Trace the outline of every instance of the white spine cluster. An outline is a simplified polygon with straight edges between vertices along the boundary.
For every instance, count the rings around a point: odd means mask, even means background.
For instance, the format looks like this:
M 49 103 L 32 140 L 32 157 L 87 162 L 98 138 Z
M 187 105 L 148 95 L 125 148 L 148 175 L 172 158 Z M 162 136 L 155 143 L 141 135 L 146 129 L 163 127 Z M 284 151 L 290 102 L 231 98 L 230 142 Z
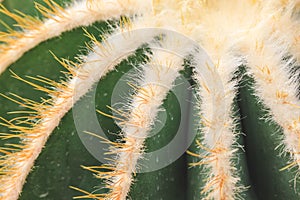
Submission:
M 236 195 L 240 192 L 237 184 L 241 179 L 236 175 L 237 171 L 233 159 L 237 150 L 234 146 L 236 139 L 232 107 L 234 102 L 236 82 L 232 80 L 234 72 L 239 63 L 233 61 L 225 54 L 212 60 L 216 63 L 212 63 L 204 57 L 200 55 L 195 56 L 195 78 L 200 87 L 198 93 L 201 99 L 200 106 L 200 116 L 201 130 L 203 134 L 200 146 L 206 153 L 203 155 L 199 155 L 202 160 L 197 164 L 204 165 L 207 170 L 208 169 L 206 182 L 202 192 L 206 194 L 208 199 L 214 199 L 218 200 L 227 199 L 234 200 Z
M 290 54 L 297 60 L 298 64 L 300 63 L 300 20 L 298 16 L 300 12 L 300 0 L 287 0 L 280 3 L 269 2 L 267 1 L 263 3 L 265 4 L 264 11 L 265 15 L 263 28 L 259 29 L 266 35 L 271 35 L 279 40 L 285 44 L 288 49 Z
M 52 97 L 51 106 L 41 110 L 37 115 L 40 116 L 39 120 L 40 122 L 31 129 L 27 130 L 11 124 L 10 128 L 23 131 L 20 137 L 24 146 L 21 151 L 8 154 L 2 157 L 1 166 L 5 166 L 3 173 L 0 177 L 0 199 L 11 200 L 16 200 L 20 193 L 25 180 L 33 165 L 35 160 L 40 153 L 45 144 L 47 139 L 51 133 L 58 124 L 61 119 L 72 107 L 77 100 L 82 96 L 98 81 L 110 71 L 114 69 L 117 64 L 123 59 L 134 53 L 135 50 L 142 44 L 151 41 L 156 33 L 149 31 L 145 34 L 138 36 L 130 33 L 133 31 L 140 28 L 148 27 L 147 24 L 141 23 L 137 20 L 136 23 L 134 22 L 130 25 L 131 30 L 126 32 L 123 30 L 116 30 L 115 35 L 108 38 L 101 43 L 96 41 L 94 41 L 93 51 L 88 54 L 83 61 L 83 63 L 73 69 L 72 68 L 74 76 L 66 83 L 57 86 L 57 91 L 56 95 Z M 38 112 L 41 105 L 37 104 L 36 108 Z
M 76 1 L 69 6 L 68 8 L 64 9 L 60 7 L 54 7 L 54 12 L 44 7 L 39 6 L 38 9 L 44 11 L 44 13 L 49 18 L 31 27 L 27 25 L 26 29 L 22 32 L 18 34 L 18 39 L 6 44 L 9 48 L 0 52 L 0 74 L 11 64 L 17 60 L 26 52 L 36 46 L 40 43 L 51 38 L 56 37 L 67 31 L 71 30 L 77 27 L 87 26 L 97 21 L 103 21 L 111 19 L 116 19 L 123 15 L 132 15 L 141 13 L 152 10 L 151 1 L 147 0 L 146 1 L 134 0 L 121 1 L 117 0 L 83 0 L 81 1 Z
M 122 129 L 124 136 L 125 144 L 115 151 L 118 153 L 115 162 L 117 163 L 111 177 L 107 187 L 111 189 L 111 193 L 107 194 L 108 199 L 125 200 L 130 188 L 132 181 L 132 174 L 136 172 L 138 161 L 142 156 L 144 147 L 144 143 L 151 129 L 157 115 L 159 108 L 162 104 L 168 93 L 171 89 L 175 80 L 179 75 L 179 71 L 183 69 L 183 56 L 186 56 L 190 49 L 181 41 L 171 38 L 166 38 L 158 45 L 153 43 L 150 47 L 152 50 L 151 61 L 143 66 L 140 84 L 129 106 L 129 115 Z
M 249 36 L 246 43 L 248 48 L 246 52 L 247 65 L 249 66 L 249 70 L 255 81 L 255 87 L 256 94 L 270 110 L 270 114 L 275 122 L 276 122 L 282 127 L 284 134 L 284 141 L 287 151 L 293 155 L 294 165 L 298 164 L 300 167 L 300 148 L 299 144 L 300 140 L 300 102 L 297 96 L 297 82 L 295 82 L 289 78 L 289 71 L 295 62 L 293 57 L 288 59 L 287 54 L 290 45 L 287 44 L 275 35 L 266 35 L 254 33 Z

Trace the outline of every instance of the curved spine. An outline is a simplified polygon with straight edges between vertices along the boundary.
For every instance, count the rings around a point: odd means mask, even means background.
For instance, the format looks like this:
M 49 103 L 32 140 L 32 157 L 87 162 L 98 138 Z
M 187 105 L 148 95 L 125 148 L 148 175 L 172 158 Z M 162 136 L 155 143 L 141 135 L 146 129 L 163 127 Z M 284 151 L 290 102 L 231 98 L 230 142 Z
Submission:
M 97 21 L 103 21 L 118 18 L 122 15 L 129 15 L 140 14 L 149 10 L 151 11 L 151 1 L 127 0 L 128 1 L 110 0 L 90 0 L 74 1 L 71 5 L 66 8 L 60 6 L 52 0 L 43 0 L 50 8 L 48 8 L 36 3 L 36 9 L 47 18 L 42 21 L 33 17 L 22 14 L 18 15 L 9 11 L 2 5 L 0 5 L 0 11 L 13 19 L 18 23 L 15 25 L 20 27 L 24 30 L 20 31 L 8 30 L 10 32 L 4 32 L 0 33 L 0 39 L 4 44 L 0 45 L 0 74 L 11 64 L 17 60 L 26 52 L 36 46 L 40 43 L 51 38 L 56 37 L 67 31 L 71 30 L 77 27 L 87 26 Z
M 88 55 L 83 58 L 82 64 L 77 65 L 73 63 L 64 60 L 59 62 L 67 68 L 71 75 L 68 81 L 59 83 L 44 78 L 34 79 L 51 85 L 55 88 L 53 91 L 42 87 L 23 79 L 15 74 L 14 77 L 31 85 L 37 89 L 51 94 L 51 98 L 41 103 L 37 103 L 14 95 L 18 100 L 8 97 L 7 98 L 34 112 L 35 116 L 28 116 L 24 123 L 32 120 L 35 121 L 29 129 L 23 126 L 14 124 L 10 121 L 4 120 L 2 124 L 10 128 L 14 133 L 0 133 L 1 138 L 6 139 L 17 137 L 21 139 L 21 145 L 16 145 L 19 150 L 10 152 L 5 150 L 5 148 L 1 148 L 1 152 L 6 154 L 0 160 L 1 169 L 0 184 L 0 199 L 11 200 L 16 200 L 21 192 L 22 187 L 28 174 L 33 166 L 35 160 L 40 153 L 47 139 L 51 133 L 58 124 L 63 116 L 73 107 L 74 103 L 90 89 L 100 78 L 104 76 L 110 71 L 123 59 L 134 53 L 137 48 L 144 43 L 149 41 L 157 34 L 150 31 L 145 34 L 138 36 L 130 33 L 136 29 L 149 27 L 148 25 L 137 21 L 126 25 L 129 31 L 125 31 L 124 26 L 115 32 L 116 37 L 109 37 L 100 43 L 91 35 L 87 35 L 92 39 L 94 44 L 88 48 L 92 50 Z
M 160 45 L 151 44 L 151 48 L 154 54 L 151 57 L 151 61 L 144 66 L 139 85 L 136 89 L 136 93 L 134 94 L 129 107 L 128 118 L 126 114 L 126 120 L 122 121 L 122 130 L 124 143 L 111 143 L 113 148 L 112 153 L 116 154 L 116 157 L 111 164 L 105 164 L 100 167 L 95 168 L 101 169 L 111 169 L 107 172 L 100 171 L 96 172 L 96 176 L 101 179 L 106 179 L 107 183 L 106 188 L 110 189 L 109 193 L 104 195 L 100 198 L 93 194 L 87 194 L 87 196 L 82 196 L 82 198 L 86 197 L 91 198 L 117 200 L 125 200 L 130 189 L 133 177 L 136 172 L 138 161 L 138 159 L 142 158 L 145 140 L 154 122 L 160 107 L 172 87 L 175 80 L 179 75 L 179 71 L 183 69 L 183 57 L 179 57 L 176 53 L 181 52 L 181 56 L 186 56 L 189 50 L 181 41 L 165 38 Z M 96 169 L 92 167 L 84 167 L 94 173 Z
M 287 167 L 295 166 L 296 165 L 300 166 L 300 102 L 297 96 L 297 82 L 294 80 L 289 78 L 289 71 L 295 63 L 294 57 L 290 58 L 285 58 L 288 54 L 289 44 L 276 35 L 264 35 L 264 31 L 260 34 L 256 33 L 249 34 L 244 44 L 248 48 L 245 48 L 246 59 L 249 72 L 255 78 L 255 91 L 257 96 L 269 109 L 269 113 L 273 120 L 282 127 L 284 135 L 284 143 L 286 147 L 286 151 L 290 153 L 293 161 Z
M 200 161 L 197 163 L 191 163 L 195 166 L 200 165 L 204 165 L 205 171 L 207 175 L 206 183 L 202 191 L 203 194 L 206 194 L 206 199 L 225 200 L 233 200 L 241 191 L 241 187 L 237 186 L 240 179 L 237 175 L 237 169 L 232 159 L 236 157 L 235 153 L 238 149 L 235 147 L 237 138 L 235 133 L 235 129 L 232 106 L 233 104 L 236 92 L 236 82 L 232 80 L 234 72 L 238 63 L 234 62 L 228 57 L 224 55 L 216 60 L 215 58 L 216 63 L 211 63 L 200 56 L 196 54 L 195 63 L 195 76 L 196 81 L 200 87 L 198 93 L 201 100 L 200 105 L 201 131 L 203 135 L 201 135 L 202 141 L 198 142 L 198 146 L 206 152 L 204 155 L 199 155 Z

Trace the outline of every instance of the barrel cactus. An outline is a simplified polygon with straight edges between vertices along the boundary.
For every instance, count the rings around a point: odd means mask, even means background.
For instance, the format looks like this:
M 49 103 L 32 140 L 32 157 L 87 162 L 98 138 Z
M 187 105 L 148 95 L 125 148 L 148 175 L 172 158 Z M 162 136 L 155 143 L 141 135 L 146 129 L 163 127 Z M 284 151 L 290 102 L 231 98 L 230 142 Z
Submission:
M 207 199 L 220 200 L 243 199 L 300 199 L 299 181 L 300 129 L 299 75 L 300 49 L 300 2 L 296 0 L 198 0 L 77 0 L 2 0 L 0 10 L 0 103 L 1 107 L 0 130 L 0 200 L 61 199 L 105 199 L 116 200 L 135 199 L 190 200 Z

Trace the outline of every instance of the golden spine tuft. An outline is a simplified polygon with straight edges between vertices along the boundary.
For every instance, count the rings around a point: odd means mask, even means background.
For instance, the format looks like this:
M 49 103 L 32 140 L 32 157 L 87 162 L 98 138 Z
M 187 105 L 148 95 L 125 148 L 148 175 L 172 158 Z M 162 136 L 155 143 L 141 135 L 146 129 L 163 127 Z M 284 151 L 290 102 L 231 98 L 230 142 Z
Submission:
M 67 111 L 67 108 L 72 106 L 72 102 L 73 88 L 68 86 L 65 82 L 60 83 L 48 82 L 46 78 L 40 77 L 40 80 L 56 87 L 56 90 L 50 90 L 27 80 L 23 79 L 15 74 L 13 74 L 14 77 L 31 85 L 37 89 L 46 92 L 53 97 L 40 103 L 19 96 L 14 94 L 10 94 L 14 97 L 3 96 L 29 110 L 24 113 L 31 115 L 25 115 L 21 117 L 18 117 L 9 121 L 1 118 L 3 122 L 1 124 L 9 128 L 12 133 L 2 133 L 0 134 L 3 139 L 18 138 L 21 140 L 20 144 L 12 145 L 15 149 L 5 152 L 0 161 L 1 169 L 1 173 L 0 180 L 1 184 L 0 193 L 0 199 L 11 200 L 17 199 L 27 176 L 33 165 L 34 161 L 40 153 L 47 139 L 53 130 L 58 124 L 60 120 Z M 63 93 L 58 92 L 63 90 Z

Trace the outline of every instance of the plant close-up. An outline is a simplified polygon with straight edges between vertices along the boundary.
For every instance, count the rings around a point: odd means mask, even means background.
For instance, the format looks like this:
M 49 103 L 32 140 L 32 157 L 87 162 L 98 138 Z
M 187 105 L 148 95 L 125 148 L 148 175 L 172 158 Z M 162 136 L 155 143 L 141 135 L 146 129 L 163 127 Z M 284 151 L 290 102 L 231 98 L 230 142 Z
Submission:
M 255 200 L 300 200 L 300 0 L 43 0 L 0 0 L 0 200 L 66 200 L 70 199 L 137 200 L 232 200 L 236 199 Z

